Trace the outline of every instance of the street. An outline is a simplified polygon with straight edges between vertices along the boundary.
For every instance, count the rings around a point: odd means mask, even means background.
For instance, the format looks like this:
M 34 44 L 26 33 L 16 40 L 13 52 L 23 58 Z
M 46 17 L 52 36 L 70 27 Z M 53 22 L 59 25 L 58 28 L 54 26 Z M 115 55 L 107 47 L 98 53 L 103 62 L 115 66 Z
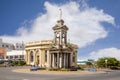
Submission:
M 108 71 L 107 73 L 97 74 L 91 74 L 87 75 L 89 74 L 85 75 L 86 74 L 82 75 L 60 75 L 56 74 L 52 75 L 52 73 L 50 74 L 36 74 L 22 73 L 13 72 L 11 71 L 15 68 L 13 67 L 5 67 L 7 68 L 3 67 L 0 67 L 0 80 L 120 80 L 120 71 Z

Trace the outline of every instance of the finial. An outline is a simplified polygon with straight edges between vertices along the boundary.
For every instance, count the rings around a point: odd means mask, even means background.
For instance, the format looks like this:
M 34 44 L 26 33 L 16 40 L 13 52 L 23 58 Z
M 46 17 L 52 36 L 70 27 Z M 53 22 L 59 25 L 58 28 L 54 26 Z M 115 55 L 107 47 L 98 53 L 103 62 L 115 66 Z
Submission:
M 62 18 L 62 9 L 59 9 L 60 13 L 60 21 Z

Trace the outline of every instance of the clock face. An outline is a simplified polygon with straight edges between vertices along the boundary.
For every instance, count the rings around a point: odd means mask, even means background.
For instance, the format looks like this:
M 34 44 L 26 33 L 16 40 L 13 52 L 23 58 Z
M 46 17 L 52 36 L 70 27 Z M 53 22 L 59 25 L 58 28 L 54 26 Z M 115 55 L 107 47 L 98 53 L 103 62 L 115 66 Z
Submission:
M 63 37 L 65 37 L 65 34 L 62 34 Z
M 59 37 L 59 34 L 57 34 L 57 37 Z

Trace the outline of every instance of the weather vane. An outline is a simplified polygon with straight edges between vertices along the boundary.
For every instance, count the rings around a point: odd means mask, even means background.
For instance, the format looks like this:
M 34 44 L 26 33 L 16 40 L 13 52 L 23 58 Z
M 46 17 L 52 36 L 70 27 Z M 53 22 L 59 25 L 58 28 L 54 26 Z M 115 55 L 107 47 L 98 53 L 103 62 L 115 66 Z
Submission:
M 60 13 L 60 21 L 62 18 L 62 9 L 59 9 Z

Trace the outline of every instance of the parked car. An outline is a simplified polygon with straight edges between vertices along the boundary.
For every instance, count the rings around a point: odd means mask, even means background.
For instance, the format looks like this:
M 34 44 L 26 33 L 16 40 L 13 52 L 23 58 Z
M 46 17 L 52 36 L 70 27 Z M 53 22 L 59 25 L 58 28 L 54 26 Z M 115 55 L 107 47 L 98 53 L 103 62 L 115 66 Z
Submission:
M 36 71 L 40 69 L 40 67 L 38 66 L 31 66 L 30 71 Z
M 70 71 L 77 71 L 77 68 L 73 66 L 70 68 Z

